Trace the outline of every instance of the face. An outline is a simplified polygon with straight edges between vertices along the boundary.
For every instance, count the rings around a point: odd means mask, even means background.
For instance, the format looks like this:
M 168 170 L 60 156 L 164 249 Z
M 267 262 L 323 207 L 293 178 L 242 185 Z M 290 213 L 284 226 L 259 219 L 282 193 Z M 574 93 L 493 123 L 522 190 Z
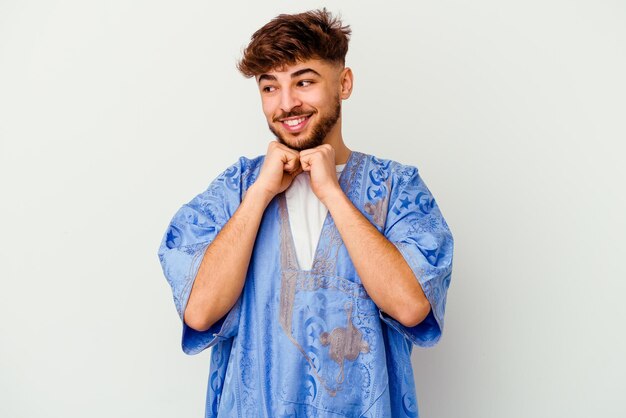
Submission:
M 333 135 L 338 135 L 341 127 L 337 125 L 341 115 L 341 100 L 349 96 L 345 91 L 345 78 L 347 73 L 351 77 L 349 70 L 340 66 L 320 60 L 309 60 L 256 76 L 259 87 L 263 109 L 269 128 L 280 142 L 293 149 L 302 150 L 315 147 L 329 141 Z

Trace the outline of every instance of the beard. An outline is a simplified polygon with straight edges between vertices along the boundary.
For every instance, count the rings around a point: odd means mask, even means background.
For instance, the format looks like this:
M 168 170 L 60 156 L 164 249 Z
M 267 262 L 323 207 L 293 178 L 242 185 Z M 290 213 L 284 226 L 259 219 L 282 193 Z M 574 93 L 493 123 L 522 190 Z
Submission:
M 335 105 L 332 111 L 327 115 L 320 116 L 320 119 L 315 126 L 312 126 L 312 131 L 309 137 L 305 138 L 297 138 L 297 144 L 290 144 L 281 133 L 273 127 L 271 123 L 268 126 L 270 130 L 276 137 L 279 142 L 284 145 L 295 150 L 300 151 L 313 148 L 323 144 L 326 137 L 331 130 L 335 125 L 341 115 L 341 101 L 338 95 L 335 100 Z M 276 120 L 288 117 L 298 116 L 309 113 L 300 108 L 294 108 L 291 112 L 280 115 Z

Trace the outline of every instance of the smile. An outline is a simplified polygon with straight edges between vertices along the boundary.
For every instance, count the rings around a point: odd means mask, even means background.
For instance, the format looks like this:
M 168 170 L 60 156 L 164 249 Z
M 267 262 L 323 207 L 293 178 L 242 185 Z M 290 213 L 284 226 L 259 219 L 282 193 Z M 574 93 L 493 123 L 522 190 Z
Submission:
M 311 115 L 303 116 L 294 118 L 282 120 L 281 123 L 285 130 L 291 133 L 296 133 L 302 131 L 306 126 L 309 120 Z

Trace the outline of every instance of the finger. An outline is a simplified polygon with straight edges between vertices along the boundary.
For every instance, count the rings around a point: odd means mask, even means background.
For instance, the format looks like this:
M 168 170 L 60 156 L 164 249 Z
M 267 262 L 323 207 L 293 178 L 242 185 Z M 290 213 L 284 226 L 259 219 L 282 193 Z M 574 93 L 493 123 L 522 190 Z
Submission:
M 300 151 L 299 156 L 300 154 L 300 158 L 301 158 L 312 155 L 320 152 L 319 151 L 317 148 L 310 148 L 312 149 L 307 149 Z
M 311 149 L 304 150 L 300 152 L 300 157 L 301 159 L 305 158 L 312 163 L 313 161 L 328 160 L 334 160 L 334 156 L 332 153 L 332 147 L 329 145 L 324 144 L 324 145 Z M 330 147 L 330 151 L 328 148 L 326 147 Z
M 291 148 L 290 148 L 284 144 L 279 142 L 280 141 L 274 141 L 276 144 L 276 148 L 281 150 L 286 153 L 291 155 L 295 155 L 298 156 L 299 154 L 299 152 L 298 151 Z
M 285 147 L 283 151 L 282 158 L 283 162 L 285 165 L 285 170 L 289 169 L 290 170 L 294 169 L 300 165 L 300 153 L 294 150 Z
M 296 151 L 288 147 L 276 140 L 274 140 L 269 142 L 268 147 L 267 154 L 278 155 L 285 164 L 287 161 L 286 155 L 294 157 L 299 157 L 299 153 Z
M 299 158 L 300 157 L 296 156 L 290 158 L 288 157 L 286 162 L 284 162 L 283 169 L 285 172 L 289 172 L 290 173 L 296 170 L 301 167 L 301 163 Z
M 311 166 L 313 162 L 313 160 L 314 154 L 310 153 L 305 153 L 304 151 L 300 153 L 300 163 L 304 171 L 310 171 Z
M 287 150 L 283 150 L 283 156 L 285 156 L 287 161 L 294 160 L 298 161 L 300 158 L 300 156 L 298 152 L 290 149 L 285 149 Z
M 289 173 L 289 176 L 293 179 L 304 171 L 300 165 L 298 168 L 293 171 L 294 172 Z

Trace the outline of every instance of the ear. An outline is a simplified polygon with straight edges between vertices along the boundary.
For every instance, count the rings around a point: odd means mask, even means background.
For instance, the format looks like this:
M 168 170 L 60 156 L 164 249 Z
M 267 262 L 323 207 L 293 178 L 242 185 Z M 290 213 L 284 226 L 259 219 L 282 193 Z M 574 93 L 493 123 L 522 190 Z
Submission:
M 341 72 L 340 77 L 340 86 L 341 84 L 340 99 L 344 100 L 349 98 L 351 94 L 353 86 L 353 75 L 352 71 L 349 67 L 345 67 Z

